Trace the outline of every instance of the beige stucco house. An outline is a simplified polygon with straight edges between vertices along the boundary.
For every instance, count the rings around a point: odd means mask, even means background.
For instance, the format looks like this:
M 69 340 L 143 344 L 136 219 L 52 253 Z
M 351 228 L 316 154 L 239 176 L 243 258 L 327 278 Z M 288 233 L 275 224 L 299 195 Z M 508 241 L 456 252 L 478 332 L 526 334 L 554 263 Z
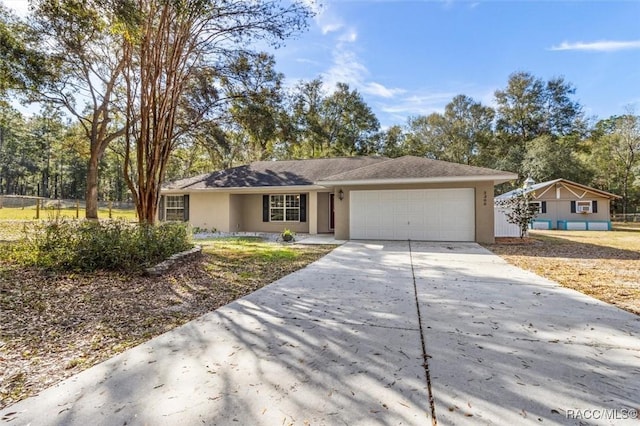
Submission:
M 532 229 L 588 230 L 611 230 L 610 202 L 621 197 L 617 195 L 584 185 L 564 179 L 553 180 L 529 185 L 522 189 L 517 189 L 498 196 L 495 200 L 507 199 L 516 196 L 523 191 L 532 194 L 533 202 L 539 212 L 531 224 Z
M 261 161 L 169 183 L 162 188 L 159 215 L 159 220 L 188 220 L 194 227 L 225 232 L 281 232 L 286 228 L 298 233 L 334 233 L 337 239 L 366 239 L 494 242 L 493 199 L 494 185 L 518 178 L 512 173 L 410 156 L 392 159 L 380 157 L 355 157 L 278 161 Z

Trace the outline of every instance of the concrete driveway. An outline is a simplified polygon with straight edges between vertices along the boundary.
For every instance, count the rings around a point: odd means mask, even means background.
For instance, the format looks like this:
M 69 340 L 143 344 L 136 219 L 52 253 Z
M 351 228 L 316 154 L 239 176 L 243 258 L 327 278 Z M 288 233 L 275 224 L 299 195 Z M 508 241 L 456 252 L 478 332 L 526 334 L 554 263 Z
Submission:
M 640 318 L 514 267 L 475 244 L 406 242 L 349 242 L 315 263 L 235 302 L 98 365 L 38 395 L 0 411 L 1 421 L 14 425 L 144 425 L 204 424 L 209 425 L 342 425 L 515 424 L 631 424 L 640 404 Z

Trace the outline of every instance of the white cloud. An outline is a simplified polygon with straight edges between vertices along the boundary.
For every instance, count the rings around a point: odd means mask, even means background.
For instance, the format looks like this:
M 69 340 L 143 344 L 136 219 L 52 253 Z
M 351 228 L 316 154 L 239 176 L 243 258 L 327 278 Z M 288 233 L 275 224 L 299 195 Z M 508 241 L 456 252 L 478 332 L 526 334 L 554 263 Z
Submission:
M 338 41 L 341 42 L 349 43 L 353 43 L 357 41 L 358 35 L 355 29 L 349 29 L 338 37 Z
M 333 57 L 333 65 L 323 74 L 323 78 L 327 85 L 332 88 L 339 82 L 347 83 L 351 86 L 360 86 L 364 78 L 368 73 L 367 69 L 359 60 L 354 52 L 339 46 L 334 50 Z
M 408 96 L 390 104 L 382 105 L 380 110 L 386 113 L 405 117 L 409 116 L 426 115 L 436 112 L 443 112 L 446 105 L 457 94 L 453 92 L 427 92 L 419 94 Z
M 329 93 L 334 91 L 337 83 L 347 83 L 351 89 L 355 89 L 363 94 L 376 98 L 391 99 L 406 92 L 402 89 L 387 87 L 379 82 L 373 81 L 369 70 L 358 53 L 358 28 L 345 22 L 342 16 L 338 16 L 331 7 L 331 3 L 326 3 L 321 7 L 315 6 L 316 15 L 314 19 L 316 28 L 323 35 L 323 45 L 329 44 L 332 57 L 331 62 L 321 74 L 324 84 L 324 89 Z M 312 62 L 311 60 L 300 58 L 299 62 Z
M 368 82 L 370 83 L 365 83 L 362 89 L 363 92 L 368 94 L 385 98 L 392 98 L 398 95 L 406 92 L 406 90 L 397 88 L 388 88 L 379 83 L 375 82 Z
M 357 48 L 358 33 L 356 28 L 343 25 L 336 22 L 341 22 L 338 17 L 333 19 L 335 31 L 339 33 L 331 37 L 334 44 L 332 51 L 333 62 L 329 69 L 322 74 L 326 91 L 333 91 L 337 83 L 345 83 L 365 94 L 378 97 L 387 98 L 391 98 L 399 94 L 404 93 L 404 90 L 396 88 L 388 88 L 378 82 L 370 81 L 370 73 L 367 67 L 361 60 L 356 52 Z M 328 35 L 330 31 L 325 31 L 323 26 L 323 34 Z
M 370 81 L 370 73 L 366 65 L 362 63 L 357 54 L 344 43 L 339 43 L 334 50 L 333 55 L 333 65 L 322 75 L 327 90 L 332 91 L 337 83 L 345 83 L 365 94 L 377 97 L 386 98 L 392 98 L 406 92 L 403 88 L 389 88 L 380 83 L 374 81 Z
M 311 9 L 314 14 L 314 21 L 322 34 L 325 35 L 339 31 L 344 27 L 344 23 L 342 19 L 334 14 L 333 14 L 328 5 L 319 3 L 313 0 L 303 0 L 307 6 Z
M 343 24 L 339 22 L 332 22 L 330 23 L 326 23 L 321 25 L 321 31 L 323 35 L 338 31 L 343 27 Z
M 493 108 L 494 110 L 497 109 L 498 105 L 495 98 L 495 91 L 499 88 L 495 87 L 491 87 L 493 88 L 488 88 L 483 91 L 477 92 L 474 98 L 477 102 L 478 101 L 484 105 Z
M 29 5 L 28 1 L 24 0 L 0 0 L 0 3 L 2 3 L 8 8 L 13 10 L 18 16 L 25 17 L 28 13 L 29 9 Z
M 461 93 L 458 89 L 460 88 L 460 84 L 449 84 L 449 87 L 443 91 L 433 90 L 429 88 L 424 88 L 413 90 L 406 96 L 391 100 L 385 100 L 376 103 L 376 109 L 381 112 L 379 118 L 382 122 L 387 123 L 391 122 L 397 124 L 405 123 L 408 117 L 427 116 L 433 113 L 443 113 L 447 104 L 451 102 L 453 98 Z M 493 89 L 468 86 L 465 91 L 470 97 L 486 106 L 490 106 Z
M 313 65 L 316 66 L 321 65 L 319 64 L 321 63 L 316 60 L 314 60 L 306 58 L 298 58 L 294 60 L 296 61 L 295 62 Z
M 559 45 L 553 46 L 548 50 L 557 51 L 568 51 L 572 50 L 585 51 L 594 51 L 607 52 L 623 50 L 640 49 L 640 40 L 624 41 L 610 41 L 602 40 L 604 41 L 588 42 L 563 42 Z

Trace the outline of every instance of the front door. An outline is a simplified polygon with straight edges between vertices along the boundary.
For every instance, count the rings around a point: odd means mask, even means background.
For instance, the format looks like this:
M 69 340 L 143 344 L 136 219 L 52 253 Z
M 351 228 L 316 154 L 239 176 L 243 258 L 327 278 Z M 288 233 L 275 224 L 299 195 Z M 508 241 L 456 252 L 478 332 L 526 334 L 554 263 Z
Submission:
M 335 228 L 335 211 L 334 206 L 335 208 L 334 199 L 334 195 L 332 192 L 330 195 L 329 209 L 330 208 L 329 216 L 330 220 L 329 228 L 332 230 Z

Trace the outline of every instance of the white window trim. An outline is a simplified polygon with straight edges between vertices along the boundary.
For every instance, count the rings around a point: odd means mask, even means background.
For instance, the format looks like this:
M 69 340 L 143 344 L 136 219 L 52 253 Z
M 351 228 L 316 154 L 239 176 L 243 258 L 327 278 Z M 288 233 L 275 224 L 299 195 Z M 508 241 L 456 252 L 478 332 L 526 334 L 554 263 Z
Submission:
M 166 195 L 165 204 L 165 221 L 182 221 L 184 217 L 184 208 L 185 210 L 184 201 L 184 195 Z M 174 211 L 172 212 L 180 211 L 182 212 L 181 219 L 169 219 L 168 211 Z M 181 199 L 181 206 L 177 207 L 169 206 L 169 198 Z
M 530 207 L 531 206 L 535 205 L 537 209 L 536 211 L 538 214 L 542 214 L 542 201 L 533 201 L 529 202 Z
M 301 205 L 301 194 L 269 194 L 269 222 L 280 223 L 288 222 L 293 223 L 300 223 Z M 298 207 L 287 207 L 287 197 L 289 196 L 298 198 Z M 272 209 L 282 210 L 283 214 L 283 220 L 276 220 L 272 219 Z M 272 197 L 279 197 L 283 197 L 283 207 L 272 207 Z M 298 220 L 287 220 L 287 210 L 298 210 Z
M 578 200 L 577 202 L 576 200 L 576 213 L 592 213 L 593 209 L 593 201 Z M 588 205 L 585 204 L 588 203 Z

